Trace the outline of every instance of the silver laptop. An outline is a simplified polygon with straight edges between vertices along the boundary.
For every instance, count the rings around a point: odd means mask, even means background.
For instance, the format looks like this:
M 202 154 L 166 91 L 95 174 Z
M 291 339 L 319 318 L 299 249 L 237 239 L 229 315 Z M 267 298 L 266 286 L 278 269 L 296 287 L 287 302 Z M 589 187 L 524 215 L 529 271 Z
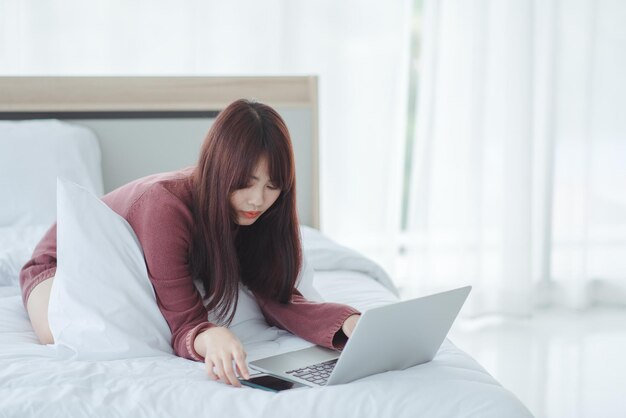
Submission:
M 314 387 L 347 383 L 360 378 L 387 371 L 400 370 L 432 360 L 437 352 L 471 290 L 470 286 L 374 308 L 363 312 L 352 334 L 342 352 L 315 346 L 249 362 L 251 368 L 280 378 L 307 386 Z

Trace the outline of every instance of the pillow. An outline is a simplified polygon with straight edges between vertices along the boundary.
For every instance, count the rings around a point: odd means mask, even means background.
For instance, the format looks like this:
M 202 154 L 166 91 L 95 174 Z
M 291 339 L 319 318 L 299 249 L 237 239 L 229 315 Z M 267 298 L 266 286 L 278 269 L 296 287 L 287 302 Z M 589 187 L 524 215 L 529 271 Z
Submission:
M 86 189 L 66 180 L 59 179 L 57 184 L 58 206 L 57 237 L 57 269 L 51 292 L 49 306 L 49 324 L 56 345 L 73 353 L 76 360 L 107 360 L 172 354 L 170 330 L 157 305 L 153 288 L 149 279 L 141 246 L 130 225 L 103 202 Z M 253 295 L 244 285 L 240 284 L 238 306 L 229 329 L 245 344 L 273 341 L 280 335 L 278 328 L 268 325 Z M 313 287 L 313 270 L 305 260 L 296 286 L 304 296 L 313 300 L 323 300 Z M 210 312 L 206 318 L 212 322 L 217 322 Z M 195 283 L 200 293 L 204 293 L 201 283 Z
M 256 300 L 252 292 L 244 285 L 240 282 L 239 287 L 237 308 L 229 328 L 239 339 L 244 346 L 254 343 L 272 341 L 279 337 L 278 328 L 268 325 Z M 300 273 L 296 281 L 296 287 L 302 294 L 306 298 L 312 301 L 323 301 L 323 299 L 313 286 L 314 272 L 312 268 L 308 262 L 305 254 L 303 254 L 303 265 Z M 194 282 L 197 289 L 202 296 L 205 294 L 203 286 L 199 281 Z M 209 311 L 208 318 L 209 322 L 217 323 L 218 319 Z M 205 306 L 209 303 L 205 300 Z
M 354 250 L 339 244 L 317 230 L 303 225 L 301 228 L 303 246 L 303 250 L 306 254 L 312 267 L 316 272 L 323 271 L 335 271 L 339 270 L 359 272 L 377 281 L 388 289 L 395 295 L 399 297 L 399 291 L 385 270 L 379 265 L 371 259 L 364 256 Z
M 28 121 L 0 121 L 0 194 L 4 197 L 0 209 L 0 226 L 52 225 L 56 218 L 56 177 L 60 176 L 80 184 L 100 197 L 103 192 L 100 149 L 96 136 L 87 128 L 62 122 L 57 120 L 32 120 Z
M 103 202 L 86 189 L 66 180 L 59 179 L 57 183 L 58 206 L 57 235 L 57 269 L 51 292 L 49 304 L 49 325 L 56 344 L 60 347 L 70 349 L 78 360 L 105 360 L 173 354 L 170 330 L 157 305 L 154 291 L 148 276 L 142 250 L 137 238 L 129 224 Z
M 301 271 L 296 283 L 297 288 L 306 299 L 313 301 L 322 302 L 324 299 L 314 286 L 314 276 L 315 272 L 312 265 L 309 261 L 309 257 L 305 250 L 303 238 L 303 246 L 302 250 L 303 254 L 303 262 Z M 302 233 L 302 227 L 301 228 L 301 235 Z

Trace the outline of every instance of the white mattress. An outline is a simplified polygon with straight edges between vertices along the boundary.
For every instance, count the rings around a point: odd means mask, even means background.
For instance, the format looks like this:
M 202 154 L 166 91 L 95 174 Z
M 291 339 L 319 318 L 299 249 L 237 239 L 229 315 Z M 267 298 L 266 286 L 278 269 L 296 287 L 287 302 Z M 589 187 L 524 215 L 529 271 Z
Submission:
M 245 387 L 236 388 L 208 379 L 203 364 L 172 356 L 168 356 L 97 362 L 69 361 L 52 346 L 39 345 L 22 304 L 19 287 L 13 285 L 0 287 L 0 416 L 35 416 L 60 417 L 79 416 L 102 417 L 128 416 L 136 417 L 187 416 L 268 417 L 324 417 L 527 417 L 531 415 L 518 399 L 496 381 L 473 359 L 446 340 L 433 361 L 401 371 L 388 372 L 364 378 L 348 384 L 322 388 L 305 388 L 275 393 Z M 396 300 L 395 296 L 381 284 L 361 271 L 316 271 L 314 282 L 316 288 L 326 300 L 346 303 L 363 310 Z M 247 346 L 248 360 L 312 345 L 282 330 L 275 329 L 275 340 Z

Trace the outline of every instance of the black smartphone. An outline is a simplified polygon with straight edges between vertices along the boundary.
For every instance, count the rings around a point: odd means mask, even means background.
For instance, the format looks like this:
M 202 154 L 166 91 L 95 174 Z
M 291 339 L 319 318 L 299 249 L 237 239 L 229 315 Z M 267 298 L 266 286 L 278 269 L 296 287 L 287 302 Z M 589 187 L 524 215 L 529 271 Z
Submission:
M 274 376 L 265 374 L 253 376 L 248 380 L 239 379 L 240 383 L 247 386 L 274 392 L 304 387 L 309 387 L 303 384 L 291 381 Z

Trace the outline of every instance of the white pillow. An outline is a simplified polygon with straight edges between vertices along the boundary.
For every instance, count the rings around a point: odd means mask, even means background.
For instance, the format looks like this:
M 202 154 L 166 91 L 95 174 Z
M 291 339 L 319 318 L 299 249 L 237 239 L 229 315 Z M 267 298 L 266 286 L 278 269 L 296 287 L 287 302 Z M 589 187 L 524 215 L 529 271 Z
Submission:
M 172 354 L 170 329 L 157 306 L 154 291 L 148 276 L 143 253 L 135 233 L 127 222 L 86 189 L 66 180 L 59 179 L 57 183 L 58 206 L 57 237 L 57 269 L 51 292 L 49 306 L 49 325 L 56 344 L 69 349 L 75 353 L 74 359 L 85 360 L 107 360 Z
M 385 270 L 379 265 L 371 259 L 364 256 L 352 249 L 339 244 L 317 230 L 306 226 L 302 225 L 301 230 L 303 246 L 303 250 L 306 254 L 312 267 L 316 272 L 323 271 L 332 271 L 343 270 L 361 272 L 380 283 L 392 292 L 399 297 L 400 295 L 398 290 Z
M 141 246 L 130 225 L 103 202 L 84 188 L 66 180 L 58 179 L 57 269 L 51 292 L 49 306 L 49 324 L 56 344 L 74 352 L 77 360 L 106 360 L 159 355 L 173 352 L 170 344 L 171 332 L 156 303 L 154 291 L 149 279 Z M 240 285 L 238 306 L 229 329 L 241 340 L 244 345 L 275 340 L 280 334 L 277 328 L 268 325 L 252 293 L 245 286 Z M 297 287 L 308 299 L 322 301 L 321 297 L 313 287 L 313 271 L 305 257 L 302 272 L 298 278 Z M 194 283 L 202 295 L 204 291 L 199 283 Z M 207 320 L 215 322 L 214 316 L 208 313 Z
M 56 176 L 63 177 L 82 185 L 100 197 L 103 193 L 101 166 L 101 154 L 97 138 L 92 131 L 84 127 L 55 120 L 32 120 L 28 121 L 0 121 L 0 193 L 2 200 L 0 207 L 0 226 L 50 225 L 56 220 Z
M 240 283 L 239 287 L 237 308 L 229 328 L 239 339 L 245 347 L 249 344 L 275 340 L 278 336 L 278 328 L 268 325 L 252 292 L 244 285 Z M 323 299 L 313 286 L 314 272 L 312 268 L 308 262 L 305 254 L 303 254 L 303 264 L 302 269 L 296 281 L 296 287 L 306 299 L 313 301 L 323 301 Z M 202 284 L 197 281 L 194 284 L 201 295 L 204 296 L 204 290 Z M 217 317 L 210 312 L 208 314 L 208 320 L 213 323 L 217 323 Z M 206 300 L 205 306 L 209 303 Z
M 306 298 L 311 301 L 323 302 L 324 300 L 320 293 L 316 289 L 313 284 L 315 272 L 312 265 L 309 261 L 309 257 L 306 252 L 303 244 L 302 252 L 303 254 L 303 260 L 302 269 L 296 283 L 296 287 L 302 294 Z M 301 228 L 301 235 L 302 233 L 302 226 Z

